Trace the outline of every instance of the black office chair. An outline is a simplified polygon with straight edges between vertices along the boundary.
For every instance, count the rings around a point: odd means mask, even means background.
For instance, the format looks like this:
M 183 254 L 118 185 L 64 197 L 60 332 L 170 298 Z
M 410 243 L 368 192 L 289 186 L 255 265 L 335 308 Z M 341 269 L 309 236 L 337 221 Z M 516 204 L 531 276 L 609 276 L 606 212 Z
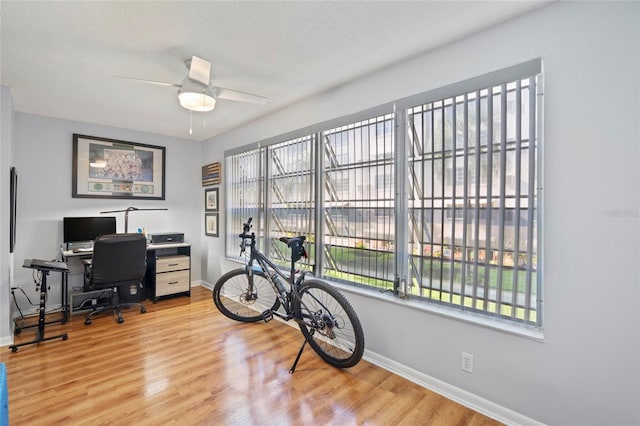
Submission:
M 98 237 L 94 242 L 92 259 L 86 262 L 85 289 L 91 290 L 110 289 L 111 295 L 110 304 L 96 307 L 85 319 L 85 324 L 91 324 L 91 319 L 94 315 L 106 311 L 115 310 L 118 324 L 124 322 L 121 309 L 139 305 L 141 313 L 146 313 L 146 308 L 139 302 L 121 302 L 119 293 L 126 295 L 141 295 L 143 291 L 142 281 L 146 272 L 146 237 L 142 234 L 111 234 Z

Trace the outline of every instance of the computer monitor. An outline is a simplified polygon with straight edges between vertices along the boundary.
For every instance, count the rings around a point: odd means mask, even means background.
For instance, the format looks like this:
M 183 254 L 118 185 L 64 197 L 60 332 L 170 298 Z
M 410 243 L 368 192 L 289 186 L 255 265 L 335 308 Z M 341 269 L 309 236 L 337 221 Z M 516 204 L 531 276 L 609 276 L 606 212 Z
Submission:
M 63 217 L 63 224 L 64 243 L 75 242 L 94 241 L 98 236 L 116 233 L 116 217 L 102 217 Z

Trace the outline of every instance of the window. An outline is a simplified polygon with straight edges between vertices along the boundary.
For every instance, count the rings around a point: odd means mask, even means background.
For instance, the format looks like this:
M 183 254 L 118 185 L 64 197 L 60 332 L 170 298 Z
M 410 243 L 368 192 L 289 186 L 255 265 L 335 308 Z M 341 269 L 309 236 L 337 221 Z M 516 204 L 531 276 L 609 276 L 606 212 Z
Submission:
M 323 215 L 324 219 L 323 236 L 323 277 L 385 289 L 392 289 L 395 275 L 395 261 L 394 244 L 395 238 L 394 217 L 395 205 L 394 170 L 394 135 L 395 121 L 392 113 L 330 129 L 323 133 L 324 173 Z
M 225 167 L 227 172 L 226 199 L 226 256 L 231 258 L 240 259 L 239 238 L 233 238 L 234 234 L 241 232 L 243 225 L 251 216 L 254 220 L 254 230 L 257 235 L 264 235 L 259 226 L 265 222 L 261 218 L 264 208 L 264 198 L 263 194 L 264 180 L 264 158 L 265 150 L 259 146 L 247 148 L 237 153 L 232 153 L 225 158 Z M 264 249 L 264 239 L 258 239 L 259 248 Z
M 413 107 L 408 110 L 408 137 L 410 188 L 408 220 L 409 226 L 409 268 L 408 293 L 414 296 L 529 323 L 537 324 L 537 238 L 536 152 L 535 129 L 535 81 L 534 77 L 514 81 Z
M 228 179 L 227 202 L 227 257 L 237 257 L 237 233 L 248 216 L 254 217 L 254 228 L 266 253 L 285 266 L 288 252 L 277 240 L 280 236 L 307 235 L 311 260 L 306 266 L 327 279 L 364 287 L 392 291 L 399 296 L 541 327 L 538 230 L 539 225 L 538 142 L 540 60 L 535 60 L 357 114 L 314 126 L 316 133 L 301 131 L 293 137 L 283 137 L 225 153 Z
M 292 237 L 300 235 L 306 236 L 312 248 L 315 237 L 315 221 L 314 214 L 316 207 L 315 198 L 315 135 L 310 135 L 272 145 L 267 148 L 268 156 L 268 199 L 266 212 L 268 243 L 268 255 L 278 264 L 288 268 L 290 264 L 289 251 L 285 244 L 277 240 L 283 236 Z M 313 252 L 310 248 L 311 255 L 307 264 L 307 268 L 313 268 Z

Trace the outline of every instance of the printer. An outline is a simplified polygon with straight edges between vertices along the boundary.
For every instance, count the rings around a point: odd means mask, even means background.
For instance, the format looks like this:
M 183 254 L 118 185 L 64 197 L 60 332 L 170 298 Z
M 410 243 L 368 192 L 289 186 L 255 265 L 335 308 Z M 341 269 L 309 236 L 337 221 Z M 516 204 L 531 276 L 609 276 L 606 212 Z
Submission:
M 180 243 L 184 243 L 184 233 L 170 232 L 165 233 L 151 233 L 147 236 L 149 244 L 161 244 Z

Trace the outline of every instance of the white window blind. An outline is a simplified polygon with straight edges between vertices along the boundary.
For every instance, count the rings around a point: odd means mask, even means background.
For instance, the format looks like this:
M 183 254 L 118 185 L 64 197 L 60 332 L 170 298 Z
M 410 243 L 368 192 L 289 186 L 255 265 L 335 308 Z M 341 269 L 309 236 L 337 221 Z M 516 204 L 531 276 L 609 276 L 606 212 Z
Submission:
M 264 187 L 264 148 L 257 147 L 229 155 L 225 158 L 226 180 L 225 192 L 226 196 L 225 210 L 226 248 L 226 257 L 240 259 L 240 250 L 238 234 L 242 231 L 243 225 L 249 217 L 253 217 L 253 231 L 259 233 L 264 223 L 263 217 L 264 197 L 263 193 Z M 262 247 L 263 241 L 259 240 L 258 244 Z

